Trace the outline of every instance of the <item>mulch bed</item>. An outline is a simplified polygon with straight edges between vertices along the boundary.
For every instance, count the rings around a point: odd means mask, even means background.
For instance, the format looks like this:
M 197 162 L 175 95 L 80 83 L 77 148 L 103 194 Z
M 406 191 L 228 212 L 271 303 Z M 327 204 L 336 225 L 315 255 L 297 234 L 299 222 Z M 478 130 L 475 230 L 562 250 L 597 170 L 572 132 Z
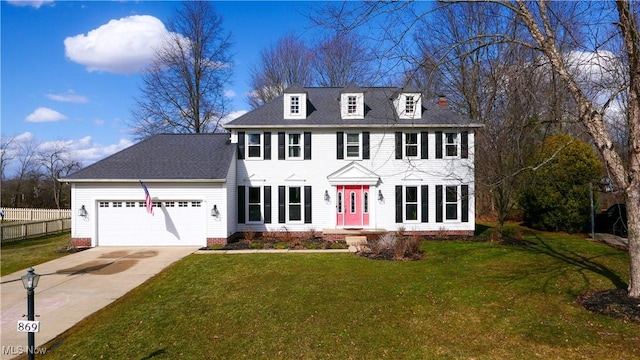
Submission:
M 640 299 L 636 299 L 629 297 L 626 289 L 614 289 L 608 290 L 597 291 L 585 294 L 578 298 L 577 301 L 583 307 L 592 312 L 621 319 L 626 322 L 640 323 Z

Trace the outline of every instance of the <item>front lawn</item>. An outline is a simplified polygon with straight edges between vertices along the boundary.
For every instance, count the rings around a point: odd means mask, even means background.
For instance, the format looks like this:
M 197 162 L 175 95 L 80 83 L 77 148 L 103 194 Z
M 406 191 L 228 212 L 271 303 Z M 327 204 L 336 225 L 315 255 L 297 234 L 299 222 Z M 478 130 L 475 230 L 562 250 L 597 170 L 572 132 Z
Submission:
M 392 261 L 372 260 L 352 254 L 301 254 L 191 255 L 51 342 L 46 359 L 383 359 L 624 359 L 640 357 L 640 325 L 586 311 L 575 301 L 579 295 L 598 289 L 625 288 L 629 258 L 625 252 L 574 236 L 524 231 L 524 239 L 509 246 L 467 241 L 428 241 L 423 244 L 424 258 L 418 261 Z
M 31 239 L 8 242 L 1 244 L 0 253 L 0 276 L 2 276 L 58 258 L 67 255 L 67 253 L 59 251 L 70 245 L 70 233 L 55 235 Z

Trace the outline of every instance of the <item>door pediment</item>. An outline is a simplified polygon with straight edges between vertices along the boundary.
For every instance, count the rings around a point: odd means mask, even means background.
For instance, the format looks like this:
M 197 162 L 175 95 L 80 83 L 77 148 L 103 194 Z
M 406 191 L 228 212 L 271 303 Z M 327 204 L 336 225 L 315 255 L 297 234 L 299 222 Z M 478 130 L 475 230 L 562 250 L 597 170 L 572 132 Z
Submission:
M 380 176 L 372 171 L 356 162 L 352 162 L 350 163 L 327 176 L 328 181 L 332 185 L 345 185 L 349 184 L 368 185 L 377 186 L 380 180 Z

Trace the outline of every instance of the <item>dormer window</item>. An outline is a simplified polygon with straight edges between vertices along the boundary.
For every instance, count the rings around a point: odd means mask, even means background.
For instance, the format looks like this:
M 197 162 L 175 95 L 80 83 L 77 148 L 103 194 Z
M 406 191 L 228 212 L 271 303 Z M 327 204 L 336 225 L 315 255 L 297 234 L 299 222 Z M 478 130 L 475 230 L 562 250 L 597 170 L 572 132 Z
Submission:
M 300 100 L 299 96 L 292 95 L 294 96 L 291 96 L 290 108 L 290 112 L 292 115 L 295 114 L 299 114 L 300 112 Z
M 360 93 L 343 93 L 340 100 L 341 104 L 341 114 L 343 119 L 364 119 L 364 94 Z
M 421 93 L 402 93 L 398 95 L 395 101 L 395 104 L 398 116 L 401 119 L 417 119 L 422 117 L 421 110 Z
M 285 93 L 284 98 L 284 119 L 306 119 L 306 93 Z

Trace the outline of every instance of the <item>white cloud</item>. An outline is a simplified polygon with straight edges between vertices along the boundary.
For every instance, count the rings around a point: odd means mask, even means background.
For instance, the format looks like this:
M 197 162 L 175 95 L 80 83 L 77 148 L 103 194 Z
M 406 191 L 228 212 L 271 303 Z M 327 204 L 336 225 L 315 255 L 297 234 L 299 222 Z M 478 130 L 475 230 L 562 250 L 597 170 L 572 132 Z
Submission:
M 89 72 L 98 71 L 117 73 L 131 73 L 138 72 L 151 62 L 155 50 L 162 42 L 168 34 L 164 24 L 157 18 L 147 15 L 136 15 L 116 20 L 112 20 L 105 24 L 84 34 L 68 37 L 64 41 L 66 56 L 73 61 L 85 66 Z
M 46 94 L 46 97 L 52 100 L 61 102 L 82 103 L 86 103 L 90 100 L 85 96 L 76 94 L 71 91 L 70 91 L 65 94 Z
M 52 109 L 44 107 L 39 107 L 33 112 L 24 119 L 28 122 L 33 122 L 37 123 L 42 122 L 55 122 L 68 119 L 66 118 L 68 117 Z
M 228 115 L 221 119 L 221 123 L 224 124 L 225 124 L 247 113 L 249 111 L 245 110 L 237 110 L 239 111 L 234 111 L 228 114 Z
M 8 0 L 7 2 L 10 4 L 17 6 L 30 6 L 37 9 L 41 7 L 42 5 L 47 4 L 53 4 L 54 0 Z
M 70 152 L 70 158 L 81 162 L 82 166 L 85 167 L 107 157 L 134 144 L 130 140 L 124 139 L 120 139 L 118 143 L 105 145 L 94 142 L 92 136 L 86 136 L 82 138 L 70 140 L 60 140 L 45 142 L 40 145 L 40 149 L 46 150 L 56 148 L 56 145 L 61 145 Z
M 236 92 L 230 89 L 226 90 L 224 92 L 225 97 L 232 98 L 237 96 Z

